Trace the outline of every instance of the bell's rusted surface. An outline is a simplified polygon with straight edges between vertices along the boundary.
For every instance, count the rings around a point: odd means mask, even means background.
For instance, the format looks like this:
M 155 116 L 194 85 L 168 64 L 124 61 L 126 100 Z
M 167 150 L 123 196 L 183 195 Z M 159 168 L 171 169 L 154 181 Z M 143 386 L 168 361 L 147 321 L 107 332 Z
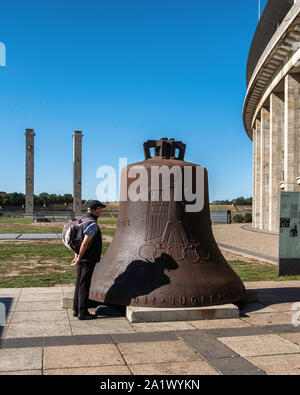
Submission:
M 219 249 L 212 233 L 209 204 L 207 171 L 202 167 L 184 161 L 185 145 L 173 140 L 164 139 L 157 141 L 148 141 L 144 146 L 146 160 L 123 169 L 121 181 L 121 195 L 134 188 L 138 177 L 129 178 L 132 169 L 142 167 L 149 178 L 141 184 L 139 190 L 145 201 L 121 201 L 116 232 L 112 243 L 104 257 L 95 269 L 90 290 L 90 299 L 112 305 L 174 308 L 179 307 L 195 307 L 225 304 L 238 301 L 244 297 L 245 289 L 241 280 L 228 264 Z M 169 186 L 170 200 L 165 202 L 164 195 L 165 188 L 161 178 L 158 185 L 150 184 L 153 168 L 163 168 L 168 169 L 175 167 L 182 177 L 182 193 L 187 187 L 196 191 L 197 181 L 204 200 L 199 212 L 190 212 L 186 209 L 192 202 L 186 202 L 184 192 L 181 200 L 175 199 L 176 179 L 174 175 Z M 192 185 L 186 186 L 187 174 L 184 168 L 191 168 Z M 155 156 L 151 158 L 149 148 L 154 148 Z

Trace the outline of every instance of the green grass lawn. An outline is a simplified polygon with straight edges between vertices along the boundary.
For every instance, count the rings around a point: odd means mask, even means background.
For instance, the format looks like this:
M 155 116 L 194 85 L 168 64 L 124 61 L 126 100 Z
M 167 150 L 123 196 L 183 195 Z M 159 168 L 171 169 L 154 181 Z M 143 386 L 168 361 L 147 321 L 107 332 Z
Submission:
M 33 222 L 31 219 L 19 218 L 4 217 L 0 217 L 0 224 L 3 223 L 8 223 L 12 224 L 16 223 L 29 224 Z
M 269 264 L 253 263 L 238 261 L 230 261 L 229 263 L 233 269 L 240 277 L 244 282 L 269 281 L 285 281 L 300 280 L 300 276 L 288 276 L 278 277 L 277 272 L 277 266 Z
M 99 218 L 98 223 L 101 225 L 102 224 L 116 226 L 118 220 L 115 218 L 110 218 L 100 217 L 100 220 Z
M 34 223 L 31 219 L 17 218 L 0 218 L 0 234 L 10 234 L 33 233 L 43 233 L 47 234 L 52 233 L 62 233 L 63 224 L 51 223 Z
M 31 219 L 17 218 L 0 218 L 0 234 L 11 234 L 34 233 L 40 233 L 47 234 L 56 233 L 61 234 L 64 224 L 60 223 L 34 223 Z M 101 224 L 107 226 L 112 228 L 110 229 L 104 228 L 100 230 L 102 230 L 102 234 L 105 235 L 113 236 L 117 220 L 113 218 L 100 218 L 98 222 L 101 228 Z
M 52 243 L 45 241 L 39 242 L 11 242 L 4 244 L 0 244 L 0 288 L 38 287 L 49 287 L 58 284 L 74 284 L 76 276 L 76 268 L 69 266 L 75 254 L 59 242 Z M 110 244 L 103 243 L 103 255 Z
M 110 236 L 114 236 L 115 233 L 115 229 L 107 229 L 107 228 L 105 229 L 101 228 L 101 230 L 102 235 Z M 99 226 L 101 227 L 101 225 Z
M 66 248 L 60 241 L 35 241 L 33 242 L 14 242 L 0 243 L 0 288 L 43 287 L 47 287 L 62 284 L 74 284 L 76 276 L 76 268 L 70 266 L 74 253 Z M 300 276 L 294 276 L 278 278 L 276 265 L 250 263 L 239 261 L 230 261 L 229 263 L 244 282 L 259 281 L 277 281 L 300 280 Z M 104 243 L 103 248 L 103 255 L 110 244 Z

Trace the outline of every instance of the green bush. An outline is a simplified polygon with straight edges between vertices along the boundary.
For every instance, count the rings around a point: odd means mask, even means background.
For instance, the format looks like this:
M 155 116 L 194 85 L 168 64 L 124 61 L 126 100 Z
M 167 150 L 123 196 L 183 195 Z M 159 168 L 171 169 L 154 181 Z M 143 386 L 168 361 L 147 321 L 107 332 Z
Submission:
M 250 213 L 246 213 L 245 216 L 241 214 L 238 214 L 233 217 L 233 222 L 236 223 L 252 223 L 252 214 Z
M 244 216 L 242 214 L 238 214 L 233 217 L 233 222 L 236 223 L 243 223 L 244 221 Z
M 244 218 L 244 222 L 247 223 L 252 223 L 252 214 L 250 213 L 246 213 Z

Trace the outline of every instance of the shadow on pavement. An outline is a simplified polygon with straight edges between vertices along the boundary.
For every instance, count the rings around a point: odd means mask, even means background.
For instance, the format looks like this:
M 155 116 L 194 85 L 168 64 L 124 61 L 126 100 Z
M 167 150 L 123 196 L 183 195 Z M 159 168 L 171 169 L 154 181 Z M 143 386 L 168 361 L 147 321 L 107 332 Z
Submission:
M 116 317 L 122 317 L 126 316 L 126 306 L 115 306 L 103 305 L 99 305 L 95 310 L 95 315 L 96 313 L 97 317 L 101 316 Z
M 251 290 L 257 292 L 257 301 L 251 303 L 247 302 L 238 304 L 242 314 L 258 311 L 263 309 L 271 305 L 276 309 L 276 304 L 293 303 L 300 303 L 300 287 L 291 287 L 287 288 L 276 288 L 254 289 Z

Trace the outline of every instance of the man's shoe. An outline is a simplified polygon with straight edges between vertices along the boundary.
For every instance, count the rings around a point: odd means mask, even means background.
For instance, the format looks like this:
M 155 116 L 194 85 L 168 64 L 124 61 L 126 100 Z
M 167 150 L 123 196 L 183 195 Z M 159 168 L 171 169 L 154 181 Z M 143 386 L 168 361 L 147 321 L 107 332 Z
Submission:
M 85 312 L 87 313 L 79 313 L 78 318 L 80 320 L 92 320 L 97 318 L 97 316 L 89 313 L 90 312 Z
M 73 311 L 73 315 L 74 317 L 78 317 L 78 313 L 75 311 Z

